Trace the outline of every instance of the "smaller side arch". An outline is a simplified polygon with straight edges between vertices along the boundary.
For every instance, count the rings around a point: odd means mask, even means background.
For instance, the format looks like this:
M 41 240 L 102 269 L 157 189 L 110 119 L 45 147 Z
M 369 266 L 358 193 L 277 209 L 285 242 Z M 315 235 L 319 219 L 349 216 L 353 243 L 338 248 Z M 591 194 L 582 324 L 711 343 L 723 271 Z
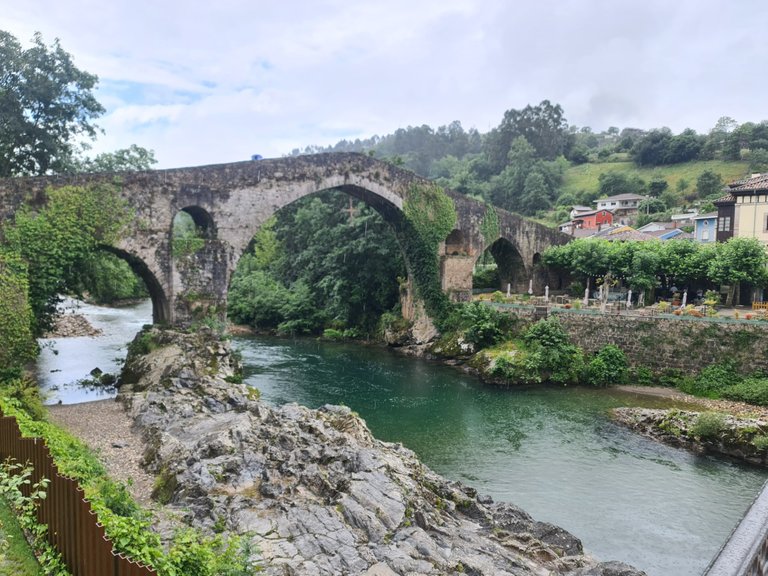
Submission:
M 530 280 L 528 270 L 525 264 L 523 258 L 519 251 L 512 242 L 502 236 L 496 240 L 487 249 L 493 258 L 497 266 L 499 283 L 499 290 L 506 291 L 508 284 L 513 292 L 527 292 Z
M 444 244 L 444 254 L 448 256 L 466 256 L 468 252 L 466 248 L 466 241 L 464 233 L 459 229 L 453 229 L 446 238 Z
M 134 273 L 142 279 L 150 295 L 152 301 L 153 313 L 153 324 L 164 324 L 170 322 L 170 305 L 165 291 L 155 275 L 149 268 L 145 262 L 138 257 L 120 249 L 107 245 L 101 245 L 101 249 L 111 253 L 127 262 Z
M 182 213 L 188 216 L 194 225 L 195 231 L 198 236 L 207 239 L 212 239 L 216 237 L 216 229 L 215 222 L 211 214 L 202 207 L 194 205 L 182 207 L 175 215 L 173 221 L 174 229 L 179 221 L 178 219 Z

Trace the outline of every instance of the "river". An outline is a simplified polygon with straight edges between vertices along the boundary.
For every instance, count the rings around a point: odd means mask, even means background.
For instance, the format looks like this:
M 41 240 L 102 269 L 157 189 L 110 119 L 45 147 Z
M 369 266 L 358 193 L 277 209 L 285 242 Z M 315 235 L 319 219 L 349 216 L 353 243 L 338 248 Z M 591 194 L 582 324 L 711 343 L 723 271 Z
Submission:
M 235 339 L 235 345 L 243 354 L 246 383 L 261 390 L 263 399 L 278 404 L 294 401 L 314 408 L 327 403 L 346 404 L 361 415 L 378 438 L 399 442 L 413 449 L 426 464 L 447 477 L 466 482 L 485 494 L 520 505 L 535 518 L 562 526 L 581 538 L 587 551 L 602 559 L 616 559 L 635 565 L 653 576 L 699 576 L 768 477 L 768 472 L 709 457 L 701 457 L 645 439 L 613 424 L 606 415 L 610 408 L 624 405 L 665 406 L 667 401 L 639 395 L 584 388 L 536 388 L 504 390 L 486 386 L 455 368 L 401 356 L 383 348 L 350 344 L 260 337 Z M 152 309 L 145 306 L 114 310 L 92 306 L 81 309 L 105 333 L 105 337 L 60 339 L 41 356 L 39 374 L 43 388 L 51 393 L 48 402 L 79 402 L 103 397 L 68 383 L 84 377 L 92 367 L 115 372 L 127 341 L 146 320 Z

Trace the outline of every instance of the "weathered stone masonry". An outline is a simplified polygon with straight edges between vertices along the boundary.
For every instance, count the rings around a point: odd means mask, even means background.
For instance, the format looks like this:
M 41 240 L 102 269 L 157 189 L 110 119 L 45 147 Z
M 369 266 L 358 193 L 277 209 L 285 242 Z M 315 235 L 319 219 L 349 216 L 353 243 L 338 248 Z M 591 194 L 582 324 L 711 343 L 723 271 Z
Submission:
M 412 173 L 361 154 L 321 154 L 315 155 L 146 172 L 84 174 L 0 180 L 0 221 L 11 218 L 22 202 L 43 204 L 45 188 L 115 181 L 133 214 L 132 224 L 115 246 L 104 247 L 126 260 L 144 280 L 152 297 L 154 322 L 185 324 L 202 315 L 225 316 L 228 285 L 232 274 L 258 228 L 278 210 L 307 195 L 335 187 L 369 204 L 397 231 L 403 217 L 402 208 L 414 186 L 432 186 L 431 182 Z M 448 192 L 457 210 L 457 226 L 439 248 L 443 288 L 454 300 L 466 300 L 471 292 L 471 273 L 474 263 L 488 246 L 504 246 L 500 253 L 511 256 L 498 264 L 507 272 L 501 283 L 511 282 L 517 291 L 533 280 L 537 292 L 551 282 L 537 263 L 541 254 L 549 245 L 567 243 L 569 236 L 498 209 L 498 233 L 492 238 L 485 238 L 481 226 L 488 206 L 456 193 Z M 181 211 L 186 211 L 205 234 L 205 246 L 197 253 L 175 259 L 171 255 L 173 217 Z
M 728 360 L 735 360 L 741 373 L 750 373 L 759 370 L 768 370 L 768 323 L 753 321 L 726 323 L 682 317 L 667 318 L 657 317 L 653 318 L 613 315 L 588 315 L 575 312 L 563 312 L 557 316 L 573 342 L 591 354 L 608 344 L 615 344 L 626 353 L 630 364 L 649 367 L 655 371 L 678 369 L 685 373 L 698 373 L 703 367 Z

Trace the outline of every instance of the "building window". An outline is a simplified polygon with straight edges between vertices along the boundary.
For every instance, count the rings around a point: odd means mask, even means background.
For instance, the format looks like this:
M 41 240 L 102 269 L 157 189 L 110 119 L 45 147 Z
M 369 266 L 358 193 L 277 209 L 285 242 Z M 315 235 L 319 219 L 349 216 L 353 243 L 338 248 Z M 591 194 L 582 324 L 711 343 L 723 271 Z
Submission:
M 718 219 L 718 232 L 730 232 L 731 219 L 730 217 L 722 217 Z

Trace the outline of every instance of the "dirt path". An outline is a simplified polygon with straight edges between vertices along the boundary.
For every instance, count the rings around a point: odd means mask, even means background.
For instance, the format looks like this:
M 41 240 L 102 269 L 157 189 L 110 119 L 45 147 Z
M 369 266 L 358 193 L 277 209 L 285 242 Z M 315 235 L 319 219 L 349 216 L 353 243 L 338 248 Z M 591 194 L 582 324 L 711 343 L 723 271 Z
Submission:
M 143 444 L 140 435 L 131 430 L 132 420 L 119 403 L 114 400 L 101 400 L 85 403 L 66 405 L 56 405 L 48 407 L 48 416 L 50 421 L 66 430 L 84 442 L 97 453 L 112 478 L 129 483 L 129 491 L 139 504 L 145 507 L 152 507 L 153 503 L 150 498 L 154 482 L 154 476 L 146 472 L 140 465 L 143 449 Z

